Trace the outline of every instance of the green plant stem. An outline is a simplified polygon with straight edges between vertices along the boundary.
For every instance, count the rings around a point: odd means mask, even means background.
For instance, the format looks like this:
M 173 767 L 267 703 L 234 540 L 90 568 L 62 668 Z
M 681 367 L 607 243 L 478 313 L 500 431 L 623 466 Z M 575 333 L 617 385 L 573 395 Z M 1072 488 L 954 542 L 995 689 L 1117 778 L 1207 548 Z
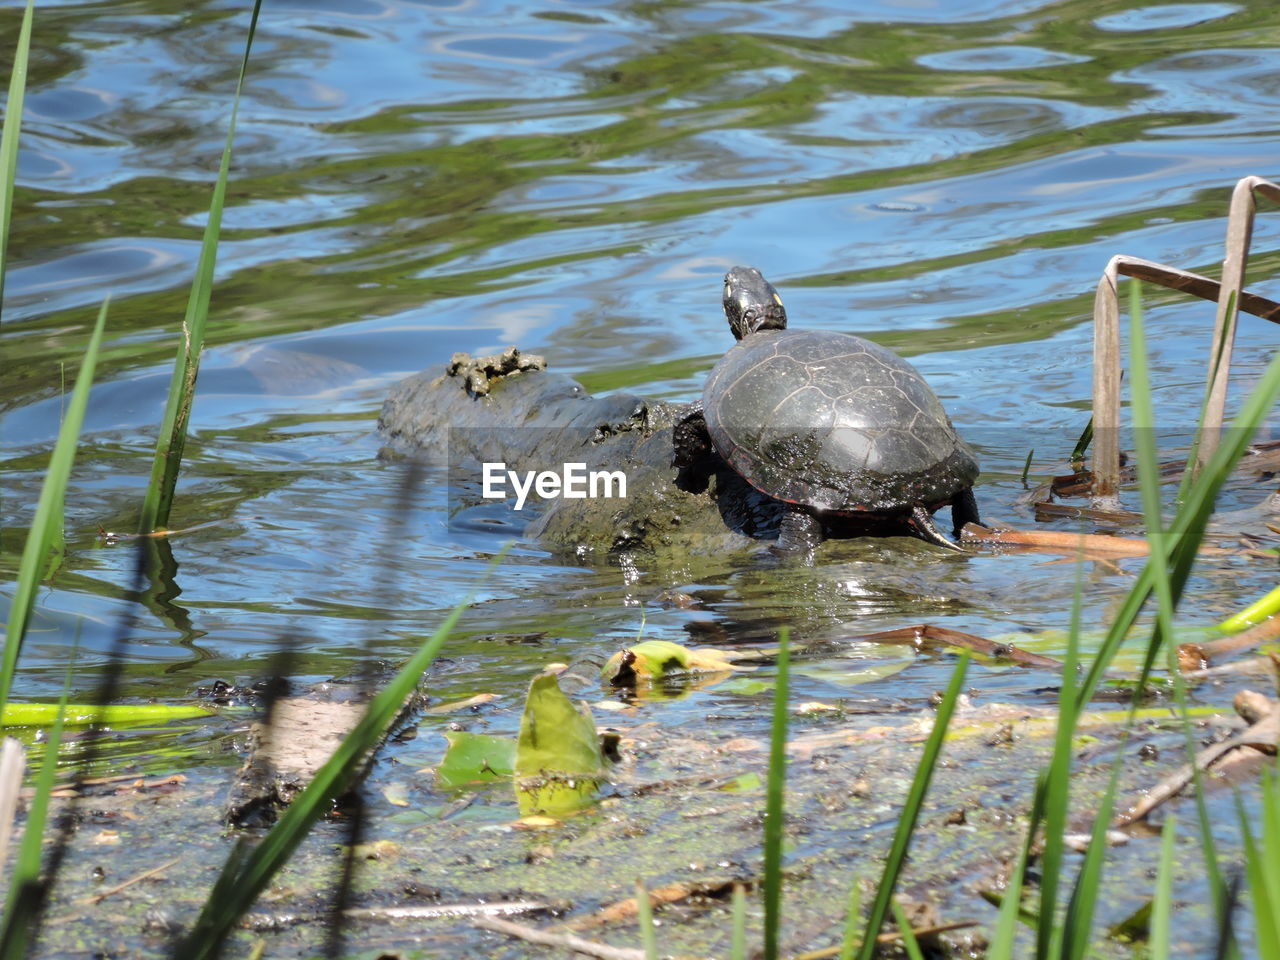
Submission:
M 0 304 L 3 300 L 8 238 L 16 177 L 18 148 L 28 72 L 29 54 L 33 20 L 34 0 L 27 0 L 15 50 L 3 122 L 0 132 Z
M 1036 955 L 1040 960 L 1055 955 L 1060 946 L 1062 931 L 1057 924 L 1058 891 L 1065 854 L 1064 834 L 1069 811 L 1071 764 L 1074 732 L 1078 723 L 1082 700 L 1075 681 L 1079 654 L 1080 630 L 1083 595 L 1082 585 L 1083 563 L 1081 559 L 1075 582 L 1067 649 L 1062 668 L 1058 717 L 1053 751 L 1048 768 L 1039 780 L 1027 837 L 1019 867 L 1019 874 L 1029 860 L 1036 832 L 1043 816 L 1044 830 L 1039 909 L 1036 920 Z M 1011 890 L 1006 894 L 1020 898 L 1020 888 Z
M 733 887 L 731 909 L 731 937 L 730 956 L 731 960 L 746 960 L 747 956 L 746 937 L 746 921 L 747 903 L 745 889 L 743 883 L 735 883 Z
M 1149 951 L 1151 960 L 1165 960 L 1169 957 L 1170 927 L 1172 916 L 1172 890 L 1176 824 L 1176 818 L 1171 814 L 1166 818 L 1162 831 L 1161 855 L 1158 869 L 1155 893 L 1153 897 L 1148 936 Z
M 877 948 L 877 937 L 889 911 L 892 894 L 905 859 L 916 823 L 945 739 L 945 734 L 963 685 L 970 657 L 966 652 L 960 658 L 948 687 L 936 711 L 934 724 L 926 743 L 912 783 L 907 795 L 891 847 L 869 916 L 857 960 L 871 960 Z
M 42 571 L 46 568 L 50 546 L 59 538 L 63 520 L 62 508 L 74 461 L 94 375 L 108 310 L 109 298 L 103 302 L 86 349 L 67 410 L 54 447 L 20 562 L 17 583 L 6 627 L 6 637 L 3 654 L 0 658 L 0 710 L 7 704 L 19 654 L 29 622 Z
M 183 455 L 209 311 L 219 235 L 241 95 L 262 0 L 255 0 L 233 101 L 231 117 L 202 242 L 201 250 L 182 325 L 182 342 L 178 351 L 140 520 L 139 532 L 148 533 L 168 523 Z
M 766 790 L 766 805 L 764 835 L 764 932 L 763 955 L 766 960 L 777 959 L 781 909 L 782 851 L 784 836 L 786 757 L 786 746 L 788 723 L 789 651 L 789 630 L 785 627 L 780 630 L 771 733 L 769 768 Z
M 893 898 L 891 902 L 892 910 L 902 942 L 904 951 L 910 960 L 924 960 L 922 952 L 909 921 L 897 899 Z
M 1261 598 L 1217 625 L 1215 629 L 1225 634 L 1234 634 L 1242 631 L 1280 613 L 1280 585 Z
M 645 953 L 646 960 L 658 960 L 658 951 L 656 933 L 652 908 L 647 887 L 642 879 L 637 879 L 635 885 L 638 927 L 641 935 L 642 947 Z

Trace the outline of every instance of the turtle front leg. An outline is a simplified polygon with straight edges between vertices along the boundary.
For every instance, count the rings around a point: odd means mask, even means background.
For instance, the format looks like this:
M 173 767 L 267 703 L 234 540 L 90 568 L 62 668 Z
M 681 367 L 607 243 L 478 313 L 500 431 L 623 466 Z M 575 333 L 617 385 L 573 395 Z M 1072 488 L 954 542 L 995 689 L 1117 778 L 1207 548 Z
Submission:
M 673 447 L 672 465 L 679 469 L 674 482 L 678 488 L 692 494 L 702 494 L 708 489 L 710 478 L 719 459 L 716 454 L 706 424 L 702 400 L 698 399 L 687 406 L 683 414 L 673 425 L 672 435 Z
M 958 542 L 962 537 L 964 524 L 971 522 L 977 524 L 981 524 L 978 507 L 972 488 L 965 488 L 954 496 L 951 509 L 953 524 L 953 535 Z
M 778 539 L 773 549 L 778 552 L 811 556 L 824 538 L 821 522 L 811 511 L 797 504 L 786 504 L 780 522 Z
M 673 453 L 672 464 L 681 469 L 701 464 L 708 458 L 712 450 L 712 442 L 707 429 L 702 400 L 698 399 L 689 404 L 682 415 L 673 426 Z
M 947 549 L 963 552 L 963 548 L 953 540 L 947 537 L 937 526 L 928 510 L 921 504 L 917 503 L 912 507 L 911 518 L 908 522 L 913 532 L 919 537 L 925 541 Z

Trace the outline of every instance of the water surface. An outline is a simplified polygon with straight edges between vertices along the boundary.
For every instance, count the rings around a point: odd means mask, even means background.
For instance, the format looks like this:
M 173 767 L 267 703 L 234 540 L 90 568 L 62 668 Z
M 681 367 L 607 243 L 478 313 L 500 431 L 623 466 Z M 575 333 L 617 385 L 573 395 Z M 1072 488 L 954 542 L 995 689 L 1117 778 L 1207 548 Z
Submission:
M 703 562 L 584 566 L 523 539 L 483 583 L 487 561 L 521 525 L 509 511 L 495 525 L 450 523 L 447 490 L 429 485 L 406 518 L 394 517 L 400 465 L 379 459 L 374 419 L 391 384 L 458 351 L 493 352 L 515 342 L 593 388 L 691 400 L 730 339 L 719 307 L 720 276 L 735 263 L 756 264 L 783 290 L 794 325 L 859 333 L 902 352 L 921 368 L 983 460 L 978 496 L 986 516 L 1032 526 L 1020 474 L 1032 448 L 1031 483 L 1059 472 L 1089 413 L 1092 288 L 1109 257 L 1122 252 L 1212 274 L 1221 258 L 1229 188 L 1245 174 L 1277 175 L 1280 14 L 1270 2 L 1167 4 L 1057 2 L 865 3 L 390 2 L 265 5 L 242 103 L 210 328 L 173 527 L 226 520 L 164 547 L 165 572 L 138 605 L 130 599 L 132 549 L 100 544 L 99 528 L 130 531 L 135 521 L 228 115 L 248 15 L 240 4 L 43 4 L 38 11 L 3 309 L 4 572 L 11 580 L 71 376 L 102 297 L 113 297 L 106 344 L 67 510 L 68 561 L 41 598 L 16 695 L 53 696 L 78 637 L 78 694 L 87 697 L 123 614 L 131 612 L 124 694 L 175 699 L 214 679 L 258 679 L 284 636 L 301 642 L 300 682 L 350 674 L 372 657 L 394 664 L 473 590 L 481 601 L 431 684 L 440 697 L 493 689 L 515 697 L 542 663 L 612 650 L 641 631 L 656 638 L 769 642 L 784 623 L 802 643 L 831 644 L 799 681 L 802 699 L 840 698 L 863 661 L 902 665 L 869 687 L 875 697 L 921 705 L 946 680 L 953 660 L 849 643 L 855 635 L 926 621 L 985 635 L 1060 630 L 1068 625 L 1075 573 L 1037 557 L 947 556 L 907 540 L 827 544 L 814 568 L 781 567 L 755 549 Z M 1213 306 L 1149 290 L 1148 335 L 1161 424 L 1184 433 L 1198 412 Z M 1209 624 L 1274 586 L 1274 574 L 1241 561 L 1207 568 L 1192 581 L 1184 619 Z M 1084 570 L 1086 628 L 1102 626 L 1137 568 Z M 1278 342 L 1270 324 L 1243 318 L 1234 401 L 1242 397 Z M 1265 210 L 1255 229 L 1251 285 L 1263 292 L 1280 269 L 1280 216 Z M 1031 697 L 1047 678 L 989 665 L 975 668 L 974 687 L 994 697 Z M 664 708 L 663 722 L 715 710 L 714 688 Z M 1268 489 L 1252 477 L 1234 484 L 1224 508 L 1254 505 Z M 0 36 L 15 37 L 20 7 L 0 8 Z M 694 610 L 659 603 L 669 589 L 698 597 Z M 513 728 L 511 709 L 487 718 L 497 733 Z

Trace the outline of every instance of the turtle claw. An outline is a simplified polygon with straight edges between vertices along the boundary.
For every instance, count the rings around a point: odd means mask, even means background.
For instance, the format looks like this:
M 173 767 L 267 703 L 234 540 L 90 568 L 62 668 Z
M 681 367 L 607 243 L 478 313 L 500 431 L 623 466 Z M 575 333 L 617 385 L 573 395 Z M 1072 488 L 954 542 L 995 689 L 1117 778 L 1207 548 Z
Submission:
M 784 555 L 797 555 L 810 559 L 823 539 L 823 531 L 821 521 L 806 509 L 789 503 L 782 516 L 777 540 L 773 547 L 774 552 Z
M 912 508 L 909 524 L 915 534 L 925 541 L 950 550 L 963 552 L 963 548 L 956 542 L 945 535 L 937 526 L 928 510 L 921 504 L 916 503 Z

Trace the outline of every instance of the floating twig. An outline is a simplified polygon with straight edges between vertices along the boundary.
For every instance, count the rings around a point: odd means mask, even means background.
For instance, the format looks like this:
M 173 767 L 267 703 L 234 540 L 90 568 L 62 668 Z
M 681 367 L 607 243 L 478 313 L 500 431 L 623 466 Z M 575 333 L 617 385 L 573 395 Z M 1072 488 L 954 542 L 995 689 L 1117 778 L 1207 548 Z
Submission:
M 962 532 L 963 542 L 1006 546 L 1083 556 L 1087 559 L 1104 558 L 1140 557 L 1150 555 L 1150 546 L 1147 540 L 1103 535 L 1054 531 L 1033 531 L 1008 528 L 990 528 L 968 523 Z M 1237 555 L 1237 550 L 1203 545 L 1198 552 L 1202 555 Z
M 561 948 L 607 960 L 646 960 L 646 952 L 640 949 L 616 947 L 596 942 L 571 934 L 558 934 L 494 917 L 484 917 L 474 920 L 474 926 L 541 945 Z
M 1183 673 L 1205 669 L 1211 665 L 1214 658 L 1251 649 L 1280 636 L 1280 615 L 1258 624 L 1238 634 L 1202 642 L 1188 642 L 1178 645 L 1177 656 L 1180 668 Z
M 1278 677 L 1275 660 L 1266 656 L 1259 656 L 1223 664 L 1181 671 L 1184 679 L 1197 681 L 1223 676 L 1247 676 Z M 1180 654 L 1179 659 L 1181 664 L 1182 658 Z
M 1132 511 L 1112 509 L 1105 509 L 1046 501 L 1038 501 L 1033 504 L 1037 521 L 1053 518 L 1087 519 L 1095 523 L 1101 523 L 1127 527 L 1141 525 L 1144 521 L 1143 515 Z
M 120 892 L 135 884 L 152 877 L 160 873 L 179 862 L 183 858 L 179 855 L 157 866 L 148 869 L 108 889 L 87 897 L 82 898 L 75 902 L 85 905 L 95 905 L 100 903 L 108 897 Z
M 734 882 L 729 879 L 711 879 L 706 881 L 678 882 L 647 891 L 647 899 L 651 908 L 680 902 L 692 896 L 725 897 Z M 637 897 L 630 897 L 604 906 L 594 913 L 565 924 L 564 930 L 581 931 L 603 926 L 610 926 L 634 921 L 639 913 L 639 902 Z M 667 786 L 680 781 L 667 780 L 662 783 Z M 734 777 L 718 778 L 724 782 L 730 782 Z M 696 785 L 703 786 L 706 782 L 706 778 Z
M 999 642 L 953 629 L 930 624 L 919 624 L 911 626 L 859 636 L 855 639 L 877 642 L 891 642 L 908 641 L 918 646 L 929 641 L 970 650 L 986 656 L 1008 660 L 1023 666 L 1039 667 L 1061 670 L 1063 664 L 1059 660 L 1020 649 L 1011 644 Z
M 1274 755 L 1280 736 L 1280 708 L 1273 707 L 1270 711 L 1262 715 L 1239 735 L 1201 750 L 1195 755 L 1194 764 L 1185 765 L 1147 791 L 1111 822 L 1116 827 L 1124 827 L 1143 819 L 1153 810 L 1182 791 L 1192 779 L 1195 771 L 1207 771 L 1229 753 L 1239 748 L 1251 747 Z M 1250 716 L 1258 716 L 1259 710 L 1251 704 Z
M 108 544 L 145 538 L 168 538 L 234 522 L 258 519 L 257 517 L 228 517 L 197 524 L 189 527 L 171 530 L 158 530 L 147 533 L 124 533 L 107 531 L 99 525 L 99 538 Z
M 956 930 L 967 929 L 977 926 L 979 922 L 972 920 L 966 920 L 936 925 L 910 928 L 916 940 Z M 826 960 L 840 955 L 844 948 L 838 945 L 790 956 L 790 960 Z M 903 937 L 902 931 L 892 930 L 877 935 L 875 939 L 878 944 L 887 945 L 899 942 Z
M 552 909 L 548 903 L 536 901 L 501 901 L 490 903 L 421 904 L 384 907 L 350 908 L 341 911 L 345 918 L 362 920 L 427 919 L 459 917 L 490 917 L 542 912 Z

